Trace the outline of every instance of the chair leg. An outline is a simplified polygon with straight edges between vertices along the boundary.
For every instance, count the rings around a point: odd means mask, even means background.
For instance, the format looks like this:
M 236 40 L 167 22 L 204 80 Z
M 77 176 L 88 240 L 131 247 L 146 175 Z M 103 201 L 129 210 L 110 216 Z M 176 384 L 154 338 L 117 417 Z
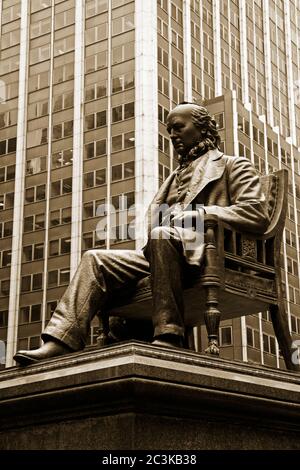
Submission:
M 204 314 L 205 323 L 208 335 L 208 347 L 204 352 L 213 355 L 219 355 L 218 332 L 220 320 L 220 312 L 217 308 L 218 304 L 218 287 L 214 287 L 206 286 L 207 297 L 206 301 L 207 309 Z
M 97 341 L 97 345 L 100 347 L 106 346 L 106 345 L 110 344 L 109 335 L 109 316 L 107 313 L 102 311 L 97 314 L 99 321 L 99 325 Z
M 299 355 L 297 353 L 297 348 L 293 348 L 292 345 L 293 341 L 289 330 L 287 318 L 285 310 L 284 303 L 280 302 L 279 306 L 277 305 L 270 305 L 269 309 L 271 314 L 271 318 L 275 334 L 287 368 L 289 370 L 296 371 L 300 371 L 299 359 L 294 357 Z
M 217 220 L 216 216 L 209 215 L 205 217 L 204 222 L 206 246 L 205 253 L 205 266 L 202 284 L 205 289 L 206 295 L 206 304 L 207 308 L 204 314 L 205 323 L 208 335 L 208 347 L 205 352 L 212 355 L 219 355 L 218 336 L 218 331 L 220 320 L 220 312 L 218 309 L 218 293 L 220 285 L 220 273 L 221 269 L 217 253 L 215 231 L 217 224 Z

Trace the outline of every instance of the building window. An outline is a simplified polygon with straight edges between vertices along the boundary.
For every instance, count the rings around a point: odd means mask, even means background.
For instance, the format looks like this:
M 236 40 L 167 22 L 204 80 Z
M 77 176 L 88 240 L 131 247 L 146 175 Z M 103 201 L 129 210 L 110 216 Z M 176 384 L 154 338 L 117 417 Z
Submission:
M 64 285 L 69 283 L 70 275 L 70 269 L 68 268 L 59 268 L 61 269 L 50 271 L 48 273 L 48 287 L 56 287 L 60 285 Z
M 37 230 L 44 229 L 45 225 L 45 214 L 35 214 L 37 215 L 29 216 L 24 218 L 24 232 L 28 232 Z
M 112 78 L 112 93 L 115 93 L 129 89 L 134 87 L 135 80 L 134 76 L 134 72 L 128 72 L 130 73 L 123 74 Z
M 28 349 L 30 350 L 35 349 L 40 347 L 40 336 L 30 336 L 32 337 L 20 338 L 18 340 L 18 349 Z
M 37 157 L 26 162 L 26 175 L 28 175 L 37 174 L 41 172 L 46 171 L 46 156 L 41 156 L 43 157 Z
M 124 121 L 122 120 L 127 119 L 134 117 L 134 101 L 130 103 L 122 104 L 122 105 L 112 108 L 112 122 Z
M 107 11 L 108 7 L 108 0 L 87 0 L 85 6 L 86 18 L 89 18 L 105 11 Z
M 73 149 L 65 149 L 67 150 L 63 150 L 53 153 L 52 156 L 52 168 L 59 168 L 63 166 L 71 165 L 73 162 Z
M 112 21 L 112 34 L 113 36 L 130 30 L 134 28 L 134 13 L 130 13 L 123 16 L 115 18 Z
M 112 64 L 114 65 L 134 58 L 134 42 L 132 42 L 119 46 L 117 46 L 112 49 Z
M 104 126 L 107 124 L 106 114 L 106 110 L 102 111 L 85 116 L 85 130 L 90 130 Z
M 46 315 L 46 319 L 49 320 L 53 314 L 57 306 L 57 301 L 50 301 L 52 302 L 47 302 L 47 308 Z
M 158 62 L 162 64 L 163 65 L 168 68 L 169 64 L 169 57 L 168 52 L 164 49 L 162 47 L 158 46 L 157 51 L 158 58 Z
M 263 334 L 263 351 L 271 354 L 276 355 L 276 347 L 275 338 L 272 336 L 265 334 Z
M 67 37 L 59 40 L 54 41 L 54 56 L 58 56 L 66 53 L 74 49 L 74 35 L 71 35 Z
M 252 347 L 258 349 L 260 349 L 260 342 L 259 331 L 249 327 L 248 326 L 246 331 L 247 337 L 247 346 Z
M 36 322 L 41 320 L 41 304 L 37 304 L 35 305 L 25 306 L 20 308 L 19 317 L 19 324 L 22 324 Z
M 4 311 L 0 311 L 0 328 L 7 327 L 8 325 L 8 311 L 6 310 Z
M 68 9 L 59 13 L 55 12 L 55 30 L 68 26 L 74 23 L 75 21 L 75 8 L 68 8 Z M 68 3 L 66 3 L 66 6 L 68 6 Z
M 15 179 L 15 165 L 11 165 L 4 167 L 0 168 L 0 182 L 3 182 L 13 180 Z
M 85 158 L 88 159 L 100 156 L 106 155 L 106 139 L 102 139 L 104 140 L 95 141 L 85 144 Z
M 92 172 L 86 173 L 84 175 L 84 189 L 102 185 L 106 183 L 106 169 L 102 169 L 100 170 L 96 170 Z
M 46 187 L 44 183 L 43 185 L 39 185 L 34 187 L 27 188 L 25 191 L 25 203 L 29 203 L 43 200 L 45 199 L 45 195 Z
M 159 92 L 160 92 L 168 97 L 169 97 L 169 82 L 165 79 L 159 75 L 158 76 L 158 88 Z M 179 101 L 181 100 L 177 101 L 177 98 L 176 100 L 177 94 L 176 92 L 174 95 L 174 92 L 175 86 L 174 88 L 173 86 L 173 101 L 177 102 L 181 102 Z M 183 102 L 183 97 L 182 100 Z M 176 96 L 175 95 L 176 94 Z
M 42 283 L 43 278 L 43 274 L 41 273 L 38 273 L 29 275 L 25 276 L 22 276 L 21 281 L 21 292 L 27 292 L 37 290 L 41 290 L 43 282 Z
M 103 68 L 107 67 L 107 51 L 102 51 L 95 54 L 86 57 L 85 62 L 85 73 L 89 73 Z
M 0 253 L 1 267 L 7 267 L 11 265 L 11 250 L 5 250 L 1 252 Z
M 232 328 L 231 326 L 227 326 L 225 327 L 221 327 L 219 330 L 220 346 L 231 346 L 232 344 Z
M 40 244 L 36 244 L 25 246 L 23 248 L 23 257 L 22 261 L 25 262 L 36 260 L 43 259 L 44 255 L 44 244 L 42 243 Z
M 161 184 L 167 177 L 168 177 L 170 173 L 170 169 L 166 166 L 159 163 L 159 180 Z
M 59 180 L 51 183 L 51 197 L 54 197 L 73 192 L 72 191 L 72 178 L 64 178 L 66 179 Z
M 96 83 L 92 85 L 86 86 L 85 91 L 85 102 L 91 101 L 97 99 L 104 97 L 107 95 L 107 81 L 105 80 L 98 83 Z
M 112 166 L 112 175 L 111 173 L 112 182 L 128 178 L 134 177 L 134 161 L 131 161 L 117 165 Z
M 134 147 L 135 143 L 135 135 L 134 131 L 130 131 L 130 132 L 112 137 L 112 152 L 120 151 L 123 150 Z
M 69 108 L 73 106 L 73 101 L 74 97 L 73 95 L 73 91 L 65 93 L 64 93 L 53 97 L 53 112 L 60 111 Z
M 165 153 L 168 155 L 170 155 L 170 143 L 169 139 L 160 134 L 158 136 L 158 147 L 160 151 Z
M 60 139 L 64 137 L 68 137 L 73 135 L 73 120 L 71 120 L 58 124 L 54 125 L 52 129 L 53 133 L 52 134 L 52 141 Z
M 9 153 L 16 152 L 16 149 L 17 141 L 16 137 L 14 137 L 1 141 L 0 142 L 0 155 L 4 155 Z
M 97 200 L 91 201 L 84 203 L 83 208 L 83 218 L 86 219 L 90 218 L 98 216 L 97 215 L 97 209 L 99 206 L 103 206 L 105 203 L 105 199 L 100 199 L 102 200 Z
M 49 243 L 49 256 L 57 256 L 62 254 L 66 254 L 70 253 L 71 249 L 71 240 L 69 236 L 68 238 L 64 238 L 55 240 L 51 240 Z
M 53 69 L 53 84 L 55 84 L 74 79 L 74 58 L 72 53 L 67 55 L 64 59 L 64 62 L 70 62 L 60 66 L 58 66 Z M 49 85 L 45 85 L 43 86 L 47 86 Z
M 0 222 L 0 238 L 2 238 L 12 236 L 13 230 L 13 221 L 11 220 L 12 221 Z
M 216 121 L 217 127 L 218 131 L 219 130 L 224 128 L 224 113 L 218 113 L 213 116 L 215 121 Z
M 168 115 L 169 114 L 169 110 L 160 105 L 158 105 L 158 118 L 162 123 L 166 124 Z
M 105 18 L 101 19 L 103 18 L 100 17 L 101 24 L 94 26 L 90 28 L 86 29 L 85 33 L 86 41 L 86 45 L 89 45 L 106 39 L 108 34 L 108 25 L 105 21 Z
M 106 243 L 106 241 L 102 239 L 98 239 L 96 232 L 97 231 L 92 231 L 94 232 L 89 232 L 83 233 L 82 239 L 83 243 L 83 251 L 94 248 L 104 247 Z
M 10 288 L 10 279 L 5 279 L 1 281 L 1 290 L 0 292 L 2 296 L 7 296 L 9 294 Z
M 126 193 L 120 194 L 111 197 L 111 203 L 114 208 L 116 211 L 121 210 L 126 210 L 134 206 L 135 202 L 135 193 L 133 192 L 130 192 Z

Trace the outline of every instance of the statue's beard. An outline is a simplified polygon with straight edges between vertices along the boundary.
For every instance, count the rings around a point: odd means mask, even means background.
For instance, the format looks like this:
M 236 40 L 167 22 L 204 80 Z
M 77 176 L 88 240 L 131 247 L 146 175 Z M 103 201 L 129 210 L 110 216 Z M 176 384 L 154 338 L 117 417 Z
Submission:
M 196 159 L 207 152 L 208 151 L 217 148 L 215 144 L 212 140 L 207 137 L 201 141 L 200 141 L 185 154 L 183 155 L 179 155 L 178 158 L 180 164 L 183 164 L 184 162 L 188 162 L 192 161 Z

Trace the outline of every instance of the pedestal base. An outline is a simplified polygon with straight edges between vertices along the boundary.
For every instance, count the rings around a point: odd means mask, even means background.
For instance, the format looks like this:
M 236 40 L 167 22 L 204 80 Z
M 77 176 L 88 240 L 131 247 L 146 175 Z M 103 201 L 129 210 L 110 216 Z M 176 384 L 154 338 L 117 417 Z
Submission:
M 294 374 L 205 356 L 185 350 L 165 349 L 138 342 L 128 342 L 99 349 L 91 349 L 42 362 L 26 368 L 11 368 L 0 373 L 0 449 L 90 449 L 123 450 L 142 449 L 146 450 L 259 449 L 300 449 L 300 376 Z

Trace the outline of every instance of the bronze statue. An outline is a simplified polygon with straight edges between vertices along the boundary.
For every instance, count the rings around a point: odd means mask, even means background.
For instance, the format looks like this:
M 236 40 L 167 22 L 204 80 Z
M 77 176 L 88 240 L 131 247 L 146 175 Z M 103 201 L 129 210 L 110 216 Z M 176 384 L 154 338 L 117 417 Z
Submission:
M 83 349 L 88 335 L 91 320 L 100 308 L 107 308 L 112 297 L 121 293 L 132 291 L 139 280 L 151 274 L 151 284 L 153 300 L 153 319 L 154 334 L 153 345 L 182 347 L 185 327 L 183 323 L 183 286 L 193 281 L 196 273 L 201 267 L 204 250 L 203 239 L 190 250 L 186 242 L 195 228 L 194 221 L 203 218 L 203 214 L 216 214 L 222 220 L 241 230 L 263 233 L 268 225 L 268 217 L 265 205 L 265 200 L 256 171 L 249 160 L 241 157 L 228 157 L 218 150 L 220 140 L 215 122 L 204 107 L 189 103 L 181 103 L 170 112 L 167 119 L 167 128 L 173 145 L 178 155 L 179 165 L 164 182 L 149 208 L 150 223 L 147 243 L 143 250 L 107 250 L 95 249 L 85 252 L 75 275 L 62 298 L 42 335 L 44 343 L 38 350 L 16 352 L 14 359 L 21 365 Z M 161 204 L 166 204 L 170 208 L 164 220 L 168 219 L 169 224 L 162 223 L 157 216 L 156 211 Z

